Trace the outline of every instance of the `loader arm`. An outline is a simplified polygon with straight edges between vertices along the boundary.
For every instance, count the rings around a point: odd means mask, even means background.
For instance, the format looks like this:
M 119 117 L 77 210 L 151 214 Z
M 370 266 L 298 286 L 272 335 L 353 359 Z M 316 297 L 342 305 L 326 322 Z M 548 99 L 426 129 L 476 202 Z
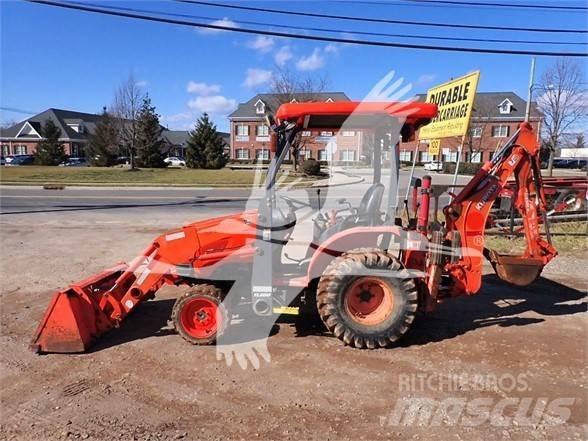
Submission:
M 445 269 L 452 277 L 454 283 L 451 289 L 451 295 L 474 294 L 480 289 L 484 256 L 489 259 L 499 277 L 508 282 L 523 286 L 529 284 L 538 277 L 542 269 L 557 253 L 550 243 L 548 226 L 546 216 L 546 204 L 539 164 L 539 147 L 536 134 L 529 123 L 522 123 L 514 135 L 495 155 L 492 161 L 486 163 L 474 177 L 444 210 L 447 232 L 446 239 L 460 249 L 453 252 L 459 257 L 448 263 Z M 521 255 L 502 255 L 492 250 L 486 249 L 484 236 L 489 212 L 495 200 L 507 185 L 512 185 L 514 197 L 514 205 L 522 217 L 527 247 Z M 540 230 L 540 217 L 543 217 L 547 236 L 545 241 Z M 507 182 L 512 176 L 516 177 L 514 185 Z

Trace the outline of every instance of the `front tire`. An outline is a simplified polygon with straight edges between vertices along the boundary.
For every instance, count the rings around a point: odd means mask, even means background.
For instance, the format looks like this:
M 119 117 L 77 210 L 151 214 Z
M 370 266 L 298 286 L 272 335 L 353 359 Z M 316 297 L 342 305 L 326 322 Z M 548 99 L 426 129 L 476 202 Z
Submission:
M 185 340 L 194 345 L 207 345 L 215 343 L 216 339 L 226 328 L 230 319 L 228 314 L 222 301 L 222 292 L 219 288 L 212 285 L 203 284 L 194 286 L 186 294 L 176 300 L 172 312 L 172 322 L 177 333 Z
M 396 258 L 379 249 L 358 249 L 346 253 L 333 260 L 324 272 L 319 282 L 317 292 L 317 305 L 320 316 L 327 329 L 346 344 L 358 348 L 377 348 L 386 347 L 397 341 L 407 332 L 415 318 L 417 308 L 418 294 L 414 280 L 401 273 L 403 266 Z

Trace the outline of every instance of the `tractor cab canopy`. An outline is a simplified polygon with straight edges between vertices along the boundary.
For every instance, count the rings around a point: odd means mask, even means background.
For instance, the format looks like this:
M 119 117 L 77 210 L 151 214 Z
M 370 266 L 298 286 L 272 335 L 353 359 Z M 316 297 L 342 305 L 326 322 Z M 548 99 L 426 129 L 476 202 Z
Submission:
M 402 121 L 401 134 L 405 142 L 412 139 L 416 130 L 427 123 L 437 115 L 437 106 L 433 104 L 416 102 L 359 102 L 349 101 L 345 102 L 321 103 L 316 102 L 308 103 L 291 103 L 281 105 L 275 117 L 281 122 L 295 123 L 298 130 L 318 128 L 341 129 L 373 129 L 390 124 L 390 118 Z

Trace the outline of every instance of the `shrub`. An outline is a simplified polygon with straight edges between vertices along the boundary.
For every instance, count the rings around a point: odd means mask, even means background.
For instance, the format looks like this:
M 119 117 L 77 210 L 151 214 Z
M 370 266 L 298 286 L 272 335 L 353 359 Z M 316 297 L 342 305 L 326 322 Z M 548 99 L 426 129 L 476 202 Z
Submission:
M 316 176 L 320 175 L 320 164 L 317 160 L 313 159 L 308 159 L 302 162 L 302 169 L 305 174 L 311 176 Z

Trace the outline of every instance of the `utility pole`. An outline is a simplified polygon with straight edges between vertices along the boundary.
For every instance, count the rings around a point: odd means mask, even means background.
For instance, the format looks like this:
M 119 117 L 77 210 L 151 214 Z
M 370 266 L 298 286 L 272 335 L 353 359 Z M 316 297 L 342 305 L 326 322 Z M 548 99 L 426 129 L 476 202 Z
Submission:
M 530 113 L 532 97 L 532 94 L 534 82 L 535 66 L 535 61 L 536 61 L 535 57 L 531 57 L 531 64 L 529 81 L 528 96 L 526 106 L 525 118 L 525 122 L 529 122 L 530 118 Z

